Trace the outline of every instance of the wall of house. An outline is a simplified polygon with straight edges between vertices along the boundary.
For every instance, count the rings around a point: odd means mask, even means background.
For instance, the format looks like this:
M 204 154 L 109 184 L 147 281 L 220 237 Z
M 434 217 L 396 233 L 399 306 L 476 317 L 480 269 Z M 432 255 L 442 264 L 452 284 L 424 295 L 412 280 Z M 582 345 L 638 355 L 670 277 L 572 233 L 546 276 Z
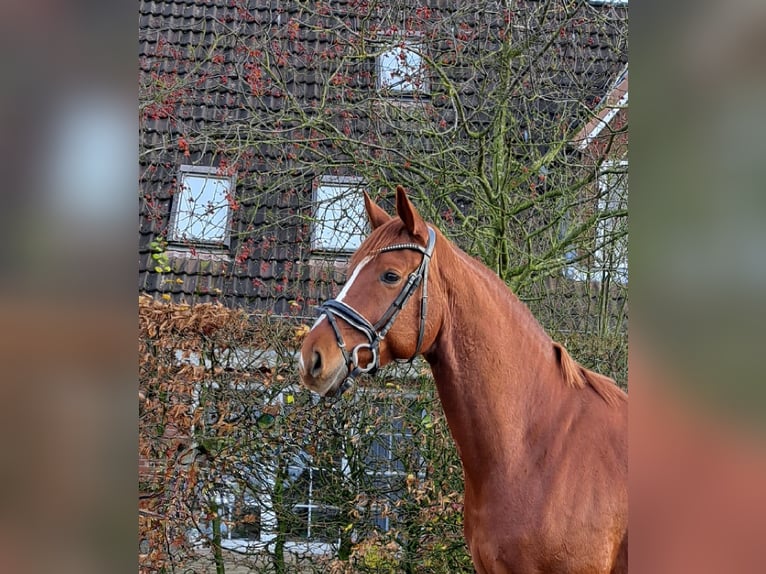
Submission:
M 491 101 L 486 98 L 490 78 L 476 75 L 477 54 L 504 33 L 531 34 L 530 30 L 555 32 L 557 61 L 534 71 L 540 85 L 520 85 L 518 111 L 541 118 L 536 126 L 518 124 L 519 140 L 555 127 L 560 116 L 578 117 L 578 101 L 563 97 L 575 78 L 580 96 L 592 104 L 625 60 L 624 47 L 617 42 L 624 15 L 612 8 L 579 7 L 576 15 L 558 24 L 557 17 L 542 21 L 542 2 L 520 2 L 515 12 L 468 10 L 459 2 L 396 2 L 381 6 L 350 1 L 329 3 L 212 1 L 203 4 L 181 0 L 139 2 L 139 57 L 140 73 L 139 290 L 176 301 L 201 302 L 214 300 L 285 315 L 311 315 L 313 304 L 336 293 L 344 277 L 345 255 L 316 254 L 311 247 L 312 191 L 321 175 L 364 175 L 373 193 L 390 193 L 398 182 L 432 198 L 448 189 L 461 207 L 470 206 L 474 191 L 465 185 L 469 173 L 456 172 L 453 181 L 444 177 L 453 166 L 471 163 L 473 153 L 468 147 L 447 157 L 447 164 L 412 165 L 448 144 L 456 150 L 462 147 L 443 135 L 429 137 L 457 120 L 456 107 L 443 83 L 432 77 L 427 94 L 393 98 L 376 93 L 375 55 L 380 38 L 387 41 L 403 30 L 427 41 L 428 53 L 447 75 L 477 130 L 491 113 Z M 174 200 L 178 193 L 178 168 L 185 164 L 208 166 L 237 175 L 230 245 L 224 249 L 190 244 L 164 244 Z M 546 90 L 545 97 L 526 98 L 524 92 Z M 435 207 L 429 214 L 435 219 L 448 211 Z M 396 152 L 405 149 L 420 155 L 404 157 Z M 571 66 L 571 75 L 563 74 L 559 66 Z

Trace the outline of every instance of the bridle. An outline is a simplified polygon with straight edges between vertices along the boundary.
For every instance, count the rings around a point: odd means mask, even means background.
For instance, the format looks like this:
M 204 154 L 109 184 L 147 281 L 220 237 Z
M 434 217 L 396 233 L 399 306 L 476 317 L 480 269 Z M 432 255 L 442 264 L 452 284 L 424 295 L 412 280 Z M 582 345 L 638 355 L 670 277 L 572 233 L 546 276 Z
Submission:
M 436 241 L 436 234 L 432 228 L 428 226 L 428 241 L 426 247 L 413 243 L 395 244 L 378 249 L 372 254 L 401 250 L 412 250 L 420 252 L 423 256 L 420 265 L 408 277 L 407 281 L 397 296 L 381 317 L 374 325 L 352 307 L 344 302 L 336 299 L 327 300 L 319 309 L 320 315 L 326 315 L 335 335 L 338 346 L 348 367 L 348 374 L 338 388 L 337 395 L 341 394 L 350 387 L 357 376 L 364 373 L 374 373 L 380 367 L 379 346 L 389 331 L 401 310 L 422 282 L 419 331 L 416 349 L 412 357 L 404 362 L 411 361 L 420 353 L 425 330 L 428 297 L 427 290 L 429 265 Z M 369 342 L 357 344 L 349 353 L 337 324 L 337 316 L 352 327 L 364 334 Z M 360 350 L 367 350 L 373 355 L 367 365 L 362 366 L 359 362 L 359 354 Z

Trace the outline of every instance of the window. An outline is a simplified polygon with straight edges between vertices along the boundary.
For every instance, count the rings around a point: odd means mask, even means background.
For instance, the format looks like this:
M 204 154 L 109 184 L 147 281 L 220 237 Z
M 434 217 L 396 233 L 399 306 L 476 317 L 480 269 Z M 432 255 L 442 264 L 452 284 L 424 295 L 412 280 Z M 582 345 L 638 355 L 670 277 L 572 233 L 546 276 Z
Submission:
M 599 199 L 596 207 L 604 216 L 599 219 L 596 225 L 595 241 L 589 268 L 585 270 L 581 264 L 573 263 L 566 268 L 565 275 L 571 279 L 603 282 L 607 280 L 624 285 L 628 284 L 628 255 L 627 218 L 624 213 L 627 209 L 628 179 L 627 161 L 607 161 L 602 164 L 598 180 Z M 567 254 L 568 261 L 574 261 L 579 258 L 574 250 Z
M 213 472 L 200 486 L 200 498 L 204 500 L 203 509 L 215 508 L 220 518 L 219 527 L 222 547 L 235 550 L 245 550 L 259 547 L 268 540 L 268 535 L 274 528 L 273 513 L 269 513 L 269 505 L 263 502 L 269 498 L 264 493 L 264 478 L 260 473 L 267 463 L 255 452 L 248 463 L 238 462 L 232 465 L 227 465 L 224 473 Z M 263 428 L 272 425 L 274 418 L 262 401 L 253 400 L 262 392 L 256 385 L 230 386 L 212 382 L 196 383 L 192 393 L 192 410 L 201 409 L 201 414 L 191 429 L 195 442 L 203 445 L 220 440 L 220 431 L 215 425 L 223 423 L 229 426 L 228 437 L 232 440 L 247 439 L 251 428 Z M 196 528 L 188 532 L 189 539 L 194 542 L 212 538 L 215 524 L 204 512 L 197 517 Z M 182 362 L 197 366 L 201 364 L 199 356 L 185 354 L 177 350 L 176 359 Z M 205 368 L 212 368 L 212 363 L 208 359 L 204 359 Z
M 291 454 L 287 456 L 281 471 L 281 479 L 278 475 L 273 478 L 281 481 L 282 507 L 290 510 L 279 518 L 290 548 L 320 553 L 326 553 L 339 544 L 342 525 L 338 502 L 338 493 L 343 491 L 343 483 L 347 479 L 345 472 L 348 467 L 339 444 L 331 439 L 314 441 L 309 437 L 314 433 L 308 432 L 302 437 L 307 441 L 301 446 L 292 442 Z M 317 398 L 300 393 L 294 395 L 292 389 L 280 392 L 278 397 L 285 415 L 291 412 L 301 411 L 307 406 L 307 402 L 316 403 Z M 300 436 L 291 435 L 293 439 L 301 440 Z
M 364 455 L 365 471 L 378 491 L 387 493 L 389 510 L 377 506 L 373 511 L 372 520 L 377 528 L 386 531 L 392 527 L 393 510 L 398 500 L 405 495 L 405 481 L 408 474 L 420 474 L 424 463 L 413 439 L 413 421 L 420 420 L 425 421 L 428 416 L 426 412 L 418 402 L 409 398 L 405 393 L 400 395 L 389 395 L 382 399 L 373 398 L 368 407 L 370 419 L 380 421 L 372 435 L 368 451 Z
M 179 187 L 173 199 L 169 230 L 169 241 L 174 242 L 229 246 L 229 207 L 233 200 L 234 178 L 219 175 L 216 168 L 191 166 L 180 166 Z
M 286 549 L 304 552 L 328 553 L 339 543 L 341 528 L 338 506 L 334 506 L 347 465 L 336 449 L 322 443 L 322 450 L 306 446 L 299 448 L 293 443 L 292 455 L 282 452 L 275 459 L 271 453 L 254 452 L 248 465 L 240 461 L 227 467 L 226 473 L 214 477 L 207 495 L 210 499 L 209 507 L 216 506 L 221 519 L 220 526 L 221 543 L 225 548 L 237 550 L 256 549 L 273 541 L 280 531 L 286 533 Z M 264 404 L 264 389 L 255 384 L 232 387 L 210 383 L 197 385 L 193 393 L 193 405 L 202 409 L 201 426 L 192 429 L 195 434 L 218 438 L 213 424 L 224 422 L 235 427 L 226 437 L 233 440 L 249 437 L 252 428 L 269 429 L 274 425 L 277 410 L 285 413 L 305 407 L 305 400 L 314 401 L 314 397 L 303 395 L 296 396 L 291 389 L 279 392 Z M 207 518 L 200 517 L 197 531 L 189 531 L 192 542 L 211 538 L 214 526 Z
M 427 94 L 429 89 L 426 71 L 421 53 L 422 48 L 418 43 L 403 39 L 398 45 L 390 47 L 379 55 L 376 62 L 377 74 L 377 87 L 381 92 L 398 95 Z
M 285 501 L 292 506 L 293 514 L 286 519 L 287 540 L 295 542 L 338 544 L 341 526 L 338 508 L 326 502 L 333 499 L 333 494 L 338 491 L 338 483 L 340 479 L 342 463 L 338 459 L 333 465 L 323 468 L 305 451 L 301 451 L 288 466 L 288 477 L 284 495 Z
M 312 236 L 312 249 L 316 251 L 348 254 L 356 250 L 361 244 L 367 232 L 365 212 L 362 193 L 363 187 L 363 179 L 356 177 L 346 177 L 324 176 L 319 181 L 316 187 L 314 197 L 314 220 Z
M 419 395 L 358 387 L 352 416 L 336 412 L 337 419 L 326 421 L 327 427 L 344 431 L 317 436 L 315 421 L 305 414 L 310 403 L 317 404 L 319 398 L 289 386 L 278 391 L 258 384 L 229 385 L 212 382 L 197 383 L 192 393 L 192 406 L 196 413 L 192 434 L 200 444 L 248 444 L 265 436 L 263 432 L 278 432 L 281 440 L 249 450 L 246 459 L 231 458 L 232 464 L 212 465 L 204 481 L 199 484 L 199 495 L 205 502 L 199 506 L 194 526 L 186 533 L 191 542 L 205 544 L 218 526 L 223 548 L 250 552 L 267 547 L 283 534 L 286 552 L 330 554 L 337 552 L 349 517 L 345 514 L 351 502 L 365 524 L 347 536 L 366 535 L 368 529 L 387 530 L 397 527 L 399 501 L 406 497 L 409 474 L 423 479 L 426 463 L 421 454 L 415 431 L 430 421 Z M 238 352 L 232 361 L 253 365 L 269 365 L 269 356 L 259 352 L 254 356 Z M 179 351 L 175 354 L 179 361 L 193 365 L 201 364 L 202 359 L 194 354 L 187 356 Z M 369 504 L 354 500 L 355 493 L 370 495 Z M 277 428 L 279 417 L 292 420 L 292 424 Z M 212 521 L 207 510 L 215 509 L 221 521 Z M 226 422 L 226 429 L 215 426 Z M 321 416 L 334 416 L 324 411 Z
M 228 484 L 220 485 L 211 494 L 219 513 L 221 520 L 220 525 L 221 543 L 223 547 L 235 550 L 244 550 L 257 545 L 262 536 L 262 510 L 258 500 L 248 493 L 240 488 L 235 481 L 231 480 Z M 213 524 L 204 519 L 199 522 L 200 533 L 206 538 L 211 538 L 213 534 Z
M 617 215 L 599 220 L 596 232 L 596 243 L 595 264 L 603 279 L 604 275 L 609 274 L 611 280 L 621 284 L 628 284 L 627 217 Z M 615 213 L 627 210 L 627 162 L 606 162 L 602 167 L 598 182 L 600 194 L 598 208 L 603 213 Z

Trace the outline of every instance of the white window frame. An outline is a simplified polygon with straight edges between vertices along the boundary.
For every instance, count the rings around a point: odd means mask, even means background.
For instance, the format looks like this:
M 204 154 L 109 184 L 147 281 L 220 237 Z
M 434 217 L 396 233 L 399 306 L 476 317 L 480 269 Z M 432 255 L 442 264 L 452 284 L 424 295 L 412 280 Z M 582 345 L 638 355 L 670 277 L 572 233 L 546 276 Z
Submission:
M 179 169 L 178 188 L 173 198 L 168 231 L 168 241 L 172 243 L 225 247 L 229 247 L 231 233 L 230 226 L 231 212 L 229 200 L 235 192 L 235 177 L 222 175 L 213 167 L 182 165 Z M 202 206 L 199 200 L 203 193 L 212 192 L 211 196 Z M 209 226 L 217 232 L 213 235 L 205 235 Z M 200 223 L 202 228 L 198 233 L 192 228 Z M 212 185 L 211 190 L 206 187 Z
M 264 536 L 267 524 L 275 523 L 273 512 L 269 513 L 257 500 L 245 493 L 240 492 L 234 480 L 225 480 L 224 484 L 214 490 L 213 495 L 214 501 L 219 508 L 219 514 L 222 520 L 221 546 L 229 550 L 244 551 L 256 549 L 264 546 L 267 541 Z M 233 523 L 234 510 L 239 495 L 243 500 L 253 506 L 259 506 L 260 512 L 260 538 L 234 538 L 229 524 Z M 190 415 L 200 406 L 202 385 L 206 385 L 206 391 L 220 390 L 220 385 L 216 382 L 195 383 L 191 393 Z M 197 366 L 204 365 L 207 369 L 212 366 L 210 359 L 205 358 L 202 362 L 196 353 L 185 353 L 181 351 L 175 351 L 176 358 L 179 362 Z M 186 533 L 191 542 L 206 544 L 199 532 L 192 530 Z M 197 526 L 212 529 L 212 524 L 201 523 Z M 192 424 L 190 433 L 194 437 L 196 425 Z M 252 385 L 245 385 L 237 390 L 247 390 Z M 207 413 L 203 413 L 203 420 L 207 417 Z
M 316 503 L 313 497 L 314 480 L 313 473 L 320 468 L 313 466 L 313 458 L 305 452 L 308 462 L 304 469 L 308 471 L 309 486 L 306 501 L 292 505 L 293 510 L 307 509 L 307 536 L 305 540 L 286 540 L 285 547 L 287 551 L 306 554 L 327 555 L 336 552 L 341 543 L 339 531 L 337 540 L 331 542 L 319 541 L 312 538 L 311 528 L 313 510 L 326 509 L 338 510 L 337 508 L 329 505 Z M 261 534 L 260 543 L 269 544 L 277 538 L 277 521 L 275 513 L 267 508 L 262 508 L 261 513 Z M 275 400 L 285 407 L 290 403 L 286 397 L 303 391 L 296 387 L 287 387 L 276 395 Z M 339 462 L 338 471 L 347 474 L 349 466 L 346 458 L 342 455 Z M 267 479 L 273 484 L 274 480 L 273 476 Z M 320 400 L 315 395 L 312 400 Z
M 572 264 L 566 267 L 564 276 L 579 281 L 590 281 L 598 283 L 602 283 L 608 278 L 610 282 L 622 285 L 628 285 L 628 245 L 627 236 L 621 239 L 615 244 L 605 245 L 605 239 L 610 236 L 616 221 L 615 218 L 599 218 L 596 225 L 595 242 L 595 248 L 591 257 L 591 266 L 586 270 L 579 264 Z M 606 160 L 600 167 L 597 181 L 598 195 L 597 208 L 599 212 L 610 211 L 619 207 L 620 202 L 627 206 L 628 180 L 628 160 Z M 626 197 L 615 197 L 616 187 L 607 180 L 616 172 L 620 172 L 625 180 L 625 189 L 620 192 Z
M 311 234 L 311 246 L 313 252 L 327 253 L 346 256 L 354 252 L 361 244 L 368 232 L 368 227 L 362 192 L 365 188 L 365 182 L 363 178 L 355 176 L 321 176 L 315 183 L 313 193 L 313 220 Z
M 388 43 L 387 47 L 376 56 L 376 87 L 379 92 L 386 95 L 401 96 L 428 95 L 430 90 L 426 66 L 422 56 L 423 44 L 418 37 L 407 37 L 398 39 Z

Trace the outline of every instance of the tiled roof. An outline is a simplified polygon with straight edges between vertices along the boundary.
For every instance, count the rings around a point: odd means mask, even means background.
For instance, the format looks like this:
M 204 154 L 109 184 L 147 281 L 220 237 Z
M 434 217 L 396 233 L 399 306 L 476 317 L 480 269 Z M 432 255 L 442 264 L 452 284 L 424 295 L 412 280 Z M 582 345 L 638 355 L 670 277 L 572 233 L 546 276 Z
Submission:
M 139 1 L 139 71 L 141 78 L 139 289 L 157 295 L 162 293 L 191 302 L 215 299 L 283 313 L 307 313 L 311 304 L 334 294 L 343 278 L 342 267 L 311 256 L 307 210 L 313 179 L 321 174 L 307 162 L 295 162 L 289 125 L 274 126 L 273 134 L 259 132 L 269 126 L 263 119 L 277 118 L 289 101 L 299 101 L 310 115 L 330 88 L 340 95 L 344 81 L 348 87 L 347 101 L 353 120 L 345 121 L 337 105 L 338 129 L 349 129 L 362 140 L 373 124 L 360 110 L 366 92 L 358 86 L 374 86 L 372 62 L 363 59 L 338 69 L 330 87 L 317 70 L 336 69 L 341 47 L 332 35 L 347 29 L 352 36 L 360 27 L 359 12 L 366 3 L 355 0 L 314 3 L 310 14 L 298 2 L 277 0 Z M 557 31 L 554 47 L 560 57 L 554 64 L 541 59 L 532 63 L 545 89 L 531 104 L 548 114 L 552 126 L 562 113 L 580 125 L 587 116 L 581 103 L 594 107 L 626 62 L 625 9 L 587 6 L 583 3 L 582 16 Z M 169 270 L 156 274 L 151 243 L 166 230 L 179 165 L 191 163 L 220 166 L 221 158 L 229 158 L 220 141 L 242 144 L 250 171 L 238 172 L 237 193 L 241 206 L 234 216 L 232 246 L 224 252 L 169 246 Z M 502 3 L 487 2 L 488 11 L 463 11 L 458 19 L 450 7 L 465 6 L 456 0 L 435 0 L 428 2 L 406 2 L 405 18 L 417 18 L 427 9 L 429 18 L 443 17 L 444 29 L 454 29 L 456 42 L 464 42 L 468 51 L 475 48 L 470 37 L 461 41 L 461 26 L 502 27 Z M 465 65 L 447 66 L 467 108 L 487 105 L 481 95 L 481 79 L 467 59 Z M 318 165 L 341 175 L 354 160 L 354 147 L 327 154 L 327 142 L 319 138 L 315 148 L 303 147 L 301 153 L 317 153 Z M 531 15 L 549 3 L 527 0 L 512 16 L 521 39 L 537 25 Z M 248 67 L 253 58 L 260 58 L 285 80 L 283 85 L 274 84 L 256 67 Z M 448 122 L 451 108 L 436 87 L 429 100 Z M 434 59 L 449 52 L 447 45 L 428 45 Z M 390 124 L 378 137 L 401 137 Z M 180 142 L 194 136 L 192 150 Z M 567 92 L 577 90 L 578 98 L 567 101 Z M 546 130 L 543 120 L 531 129 Z M 529 84 L 519 90 L 540 89 Z M 555 20 L 544 25 L 556 28 Z

